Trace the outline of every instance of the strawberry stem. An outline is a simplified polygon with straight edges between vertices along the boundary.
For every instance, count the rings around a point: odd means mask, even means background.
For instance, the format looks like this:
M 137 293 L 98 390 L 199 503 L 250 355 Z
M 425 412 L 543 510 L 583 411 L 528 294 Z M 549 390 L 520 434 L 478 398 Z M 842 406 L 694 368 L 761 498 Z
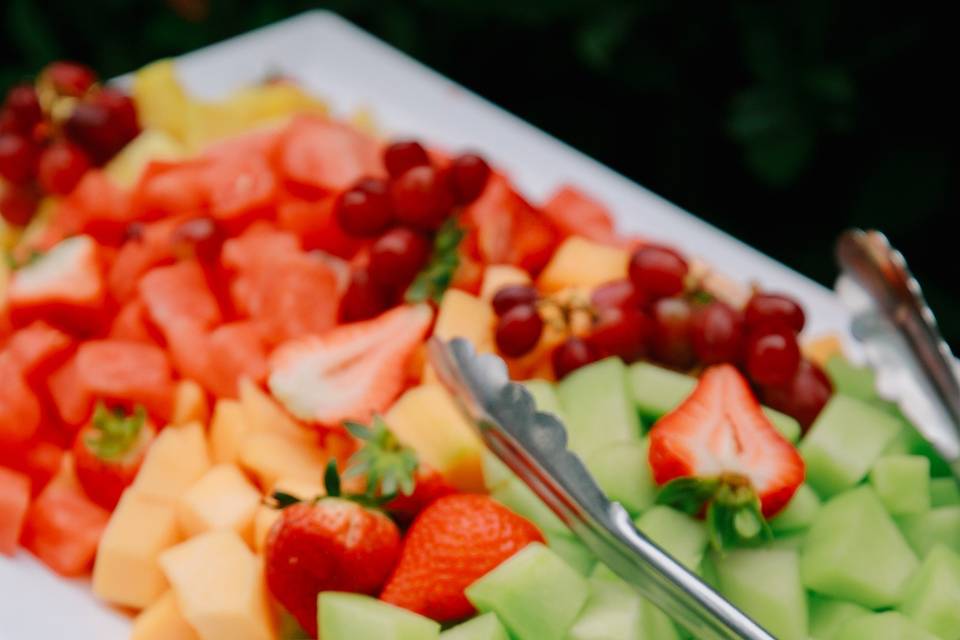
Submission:
M 117 408 L 112 410 L 107 408 L 103 402 L 98 402 L 91 420 L 92 432 L 85 437 L 84 442 L 88 449 L 98 458 L 102 460 L 118 460 L 123 458 L 135 445 L 146 422 L 146 412 L 143 406 L 137 405 L 132 414 L 127 415 L 123 409 Z
M 415 489 L 415 477 L 419 464 L 418 458 L 413 450 L 403 446 L 389 429 L 382 417 L 375 416 L 370 428 L 355 422 L 346 422 L 346 429 L 364 444 L 351 458 L 344 477 L 366 476 L 366 495 L 371 499 L 400 494 L 411 495 Z
M 328 497 L 341 497 L 341 481 L 335 458 L 331 459 L 326 466 L 324 477 L 324 484 L 326 491 Z

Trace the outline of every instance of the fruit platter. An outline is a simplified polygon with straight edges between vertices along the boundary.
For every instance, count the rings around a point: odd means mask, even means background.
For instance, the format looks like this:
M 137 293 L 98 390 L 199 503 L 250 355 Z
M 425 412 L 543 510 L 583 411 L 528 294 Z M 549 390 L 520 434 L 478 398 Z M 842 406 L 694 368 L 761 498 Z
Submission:
M 108 627 L 82 628 L 84 616 L 70 618 L 72 636 L 142 640 L 670 640 L 693 637 L 605 567 L 519 478 L 488 451 L 428 362 L 426 340 L 467 338 L 478 352 L 497 354 L 543 410 L 567 426 L 569 442 L 606 494 L 629 510 L 639 530 L 774 635 L 785 640 L 960 639 L 960 489 L 944 463 L 895 406 L 876 395 L 873 372 L 852 362 L 844 336 L 810 317 L 810 285 L 776 288 L 757 285 L 758 274 L 683 250 L 670 231 L 630 234 L 587 180 L 555 184 L 549 193 L 527 194 L 500 157 L 383 125 L 369 109 L 340 113 L 293 74 L 265 73 L 217 98 L 200 97 L 182 82 L 179 62 L 158 61 L 111 85 L 77 62 L 55 62 L 6 94 L 0 114 L 0 582 L 0 632 L 34 629 L 62 603 L 38 591 L 43 584 Z M 56 624 L 29 637 L 64 637 Z

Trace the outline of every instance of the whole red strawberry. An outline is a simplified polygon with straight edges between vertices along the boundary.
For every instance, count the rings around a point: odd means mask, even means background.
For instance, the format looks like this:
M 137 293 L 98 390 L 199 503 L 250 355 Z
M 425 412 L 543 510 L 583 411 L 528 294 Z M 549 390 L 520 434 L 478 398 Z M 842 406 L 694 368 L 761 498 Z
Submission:
M 385 509 L 399 522 L 404 525 L 412 522 L 421 511 L 440 498 L 457 493 L 457 489 L 450 484 L 440 473 L 435 470 L 421 466 L 415 474 L 415 486 L 412 494 L 408 495 L 401 493 L 384 505 Z
M 307 502 L 300 502 L 284 508 L 281 517 L 271 530 L 265 548 L 266 580 L 271 593 L 313 637 L 317 637 L 317 593 L 330 590 L 376 595 L 394 568 L 400 555 L 401 543 L 399 530 L 392 520 L 380 510 L 366 507 L 355 499 L 339 497 L 339 482 L 334 464 L 327 473 L 327 497 Z
M 542 533 L 532 524 L 485 495 L 457 494 L 440 498 L 421 512 L 408 531 L 398 566 L 381 594 L 382 600 L 443 622 L 461 619 L 474 613 L 474 609 L 464 595 L 464 589 L 531 542 L 543 541 Z

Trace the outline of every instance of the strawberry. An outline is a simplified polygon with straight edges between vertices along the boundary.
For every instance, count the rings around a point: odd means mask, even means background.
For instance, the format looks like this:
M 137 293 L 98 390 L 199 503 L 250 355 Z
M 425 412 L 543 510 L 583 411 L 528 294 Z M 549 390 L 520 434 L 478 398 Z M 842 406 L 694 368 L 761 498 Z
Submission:
M 387 515 L 371 506 L 364 496 L 341 496 L 336 464 L 332 460 L 326 474 L 327 496 L 304 502 L 283 494 L 276 494 L 275 498 L 284 506 L 281 516 L 269 533 L 265 548 L 266 581 L 271 593 L 313 637 L 317 637 L 317 594 L 322 591 L 333 590 L 375 595 L 380 590 L 396 564 L 401 548 L 399 529 Z
M 336 426 L 345 420 L 367 421 L 376 413 L 386 410 L 401 391 L 405 382 L 404 364 L 419 345 L 430 327 L 433 314 L 429 305 L 399 306 L 373 319 L 338 327 L 322 335 L 288 341 L 274 351 L 270 363 L 269 387 L 276 398 L 296 417 L 329 426 Z
M 155 428 L 148 422 L 145 410 L 139 405 L 130 416 L 121 409 L 109 410 L 101 402 L 96 408 L 90 424 L 78 432 L 73 448 L 76 474 L 80 484 L 91 499 L 104 508 L 111 510 L 115 507 L 126 487 L 132 483 L 145 456 L 147 450 L 155 435 Z
M 730 365 L 719 365 L 706 369 L 693 393 L 676 409 L 659 420 L 649 433 L 649 459 L 655 481 L 664 487 L 657 501 L 694 514 L 705 511 L 714 547 L 740 543 L 770 534 L 765 519 L 773 516 L 787 504 L 804 479 L 805 467 L 799 453 L 773 426 L 765 415 L 746 381 L 736 368 Z
M 458 620 L 475 613 L 463 592 L 468 586 L 530 543 L 544 540 L 542 535 L 533 524 L 499 504 L 488 496 L 472 494 L 457 494 L 440 498 L 421 512 L 408 531 L 398 565 L 380 596 L 382 600 L 443 622 Z

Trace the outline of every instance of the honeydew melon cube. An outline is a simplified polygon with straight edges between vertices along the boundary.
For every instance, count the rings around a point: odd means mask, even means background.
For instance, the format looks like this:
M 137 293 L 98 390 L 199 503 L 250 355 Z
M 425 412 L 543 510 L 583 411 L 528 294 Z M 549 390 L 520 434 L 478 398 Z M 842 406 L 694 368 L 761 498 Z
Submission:
M 853 618 L 842 625 L 833 636 L 835 640 L 936 640 L 936 636 L 932 635 L 895 610 Z
M 529 545 L 472 584 L 466 591 L 467 598 L 481 612 L 494 612 L 516 640 L 563 640 L 585 604 L 590 593 L 589 582 L 543 544 L 534 543 Z
M 443 632 L 439 635 L 441 640 L 510 640 L 507 632 L 494 613 L 488 613 L 469 620 Z
M 556 250 L 551 259 L 541 273 L 537 282 L 539 288 L 544 291 L 554 292 L 570 287 L 592 288 L 613 280 L 626 278 L 629 256 L 626 250 L 590 241 L 579 236 L 570 236 Z
M 648 452 L 649 444 L 646 438 L 640 440 L 611 443 L 593 452 L 585 461 L 598 485 L 610 499 L 620 502 L 634 517 L 654 504 L 657 489 L 648 460 Z
M 196 632 L 183 617 L 172 591 L 168 591 L 144 610 L 134 619 L 129 640 L 201 640 Z
M 318 594 L 318 620 L 319 636 L 325 640 L 437 640 L 440 636 L 440 625 L 434 621 L 405 609 L 393 606 L 371 597 L 357 594 L 327 591 Z
M 209 444 L 211 459 L 215 464 L 234 463 L 239 461 L 243 441 L 249 430 L 245 412 L 242 404 L 237 400 L 223 398 L 218 400 L 215 405 L 210 425 Z
M 499 488 L 510 481 L 516 479 L 515 474 L 494 454 L 488 450 L 484 450 L 482 457 L 482 471 L 485 487 L 488 492 L 492 492 Z
M 538 411 L 551 414 L 558 418 L 561 422 L 566 423 L 566 418 L 554 385 L 548 381 L 544 380 L 535 379 L 523 382 L 522 384 L 531 395 Z
M 930 461 L 922 456 L 898 455 L 896 456 L 884 456 L 878 459 L 870 473 L 870 481 L 889 513 L 896 516 L 926 512 L 930 507 L 930 496 L 929 481 Z
M 791 532 L 807 528 L 813 521 L 821 506 L 821 501 L 814 491 L 806 484 L 801 484 L 786 507 L 770 520 L 770 526 L 775 533 Z
M 738 607 L 776 637 L 782 640 L 806 640 L 808 631 L 808 617 L 806 593 L 801 582 L 798 557 L 796 551 L 764 549 L 739 549 L 716 555 L 713 559 L 719 581 L 720 592 Z
M 170 425 L 159 433 L 147 453 L 132 486 L 141 495 L 174 502 L 211 467 L 203 426 L 198 421 L 182 425 Z
M 924 558 L 937 544 L 943 544 L 960 554 L 960 506 L 934 508 L 923 514 L 902 517 L 898 520 L 898 524 L 908 543 L 918 556 Z
M 809 632 L 811 637 L 817 640 L 834 640 L 837 630 L 850 620 L 873 614 L 871 610 L 854 603 L 820 596 L 813 594 L 808 598 L 809 626 Z
M 836 392 L 851 397 L 866 401 L 872 401 L 878 399 L 875 384 L 875 373 L 870 367 L 854 365 L 841 354 L 835 354 L 826 361 L 825 370 L 833 383 Z
M 264 579 L 262 562 L 246 545 L 236 532 L 228 530 L 217 530 L 202 534 L 167 550 L 160 556 L 160 564 L 176 595 L 182 615 L 203 640 L 226 638 L 233 640 L 276 640 L 276 629 Z
M 933 508 L 948 506 L 960 506 L 960 485 L 957 480 L 951 477 L 945 478 L 930 478 L 930 506 Z
M 638 518 L 635 523 L 639 530 L 660 547 L 691 571 L 696 572 L 701 563 L 708 541 L 708 534 L 703 522 L 667 506 L 659 505 L 651 508 Z
M 901 421 L 903 427 L 896 437 L 888 444 L 884 451 L 884 455 L 919 455 L 927 458 L 930 462 L 930 476 L 935 477 L 953 477 L 953 473 L 949 466 L 937 452 L 926 438 L 924 438 L 902 413 L 896 405 L 875 405 Z
M 480 291 L 480 297 L 485 300 L 491 301 L 498 291 L 506 286 L 517 285 L 527 285 L 531 283 L 530 275 L 524 270 L 518 267 L 511 265 L 492 264 L 485 268 Z
M 944 640 L 960 640 L 960 556 L 944 546 L 937 546 L 931 550 L 904 589 L 904 598 L 898 609 L 919 625 Z
M 801 530 L 797 532 L 790 532 L 785 535 L 777 535 L 774 539 L 767 542 L 763 548 L 783 550 L 801 551 L 805 542 L 806 534 L 805 530 Z
M 562 558 L 579 573 L 585 576 L 589 576 L 597 562 L 596 556 L 581 542 L 571 535 L 552 533 L 547 533 L 546 536 L 549 548 Z
M 179 498 L 177 505 L 177 514 L 181 529 L 188 537 L 212 530 L 224 528 L 236 531 L 248 542 L 252 542 L 254 517 L 261 503 L 261 493 L 235 465 L 229 464 L 215 465 Z
M 799 447 L 806 464 L 806 481 L 823 497 L 829 497 L 852 487 L 862 480 L 888 444 L 901 430 L 902 424 L 899 420 L 861 401 L 841 395 L 834 395 L 816 419 Z
M 570 535 L 570 531 L 563 523 L 533 492 L 523 481 L 515 477 L 500 485 L 490 495 L 506 507 L 530 521 L 546 534 L 553 534 Z
M 92 588 L 97 597 L 112 604 L 139 609 L 147 607 L 170 588 L 158 562 L 161 553 L 179 542 L 179 533 L 174 506 L 168 502 L 150 498 L 133 490 L 126 490 L 109 521 L 99 542 L 93 573 Z
M 848 600 L 870 608 L 880 608 L 898 604 L 905 581 L 918 565 L 916 557 L 871 487 L 863 486 L 835 497 L 822 507 L 808 530 L 801 554 L 800 565 L 803 582 L 807 588 L 820 594 Z
M 569 375 L 557 385 L 557 391 L 566 421 L 569 449 L 585 459 L 589 458 L 590 454 L 608 444 L 640 439 L 641 434 L 640 423 L 626 384 L 626 367 L 619 358 L 608 358 L 578 369 Z
M 586 604 L 567 635 L 567 640 L 613 640 L 642 638 L 642 602 L 638 594 L 627 586 L 613 581 L 601 579 L 589 579 L 591 592 Z
M 651 602 L 641 597 L 641 604 L 642 632 L 637 640 L 679 640 L 680 634 L 670 618 Z M 613 582 L 624 589 L 633 589 L 603 563 L 598 563 L 591 574 L 591 581 L 602 580 Z

